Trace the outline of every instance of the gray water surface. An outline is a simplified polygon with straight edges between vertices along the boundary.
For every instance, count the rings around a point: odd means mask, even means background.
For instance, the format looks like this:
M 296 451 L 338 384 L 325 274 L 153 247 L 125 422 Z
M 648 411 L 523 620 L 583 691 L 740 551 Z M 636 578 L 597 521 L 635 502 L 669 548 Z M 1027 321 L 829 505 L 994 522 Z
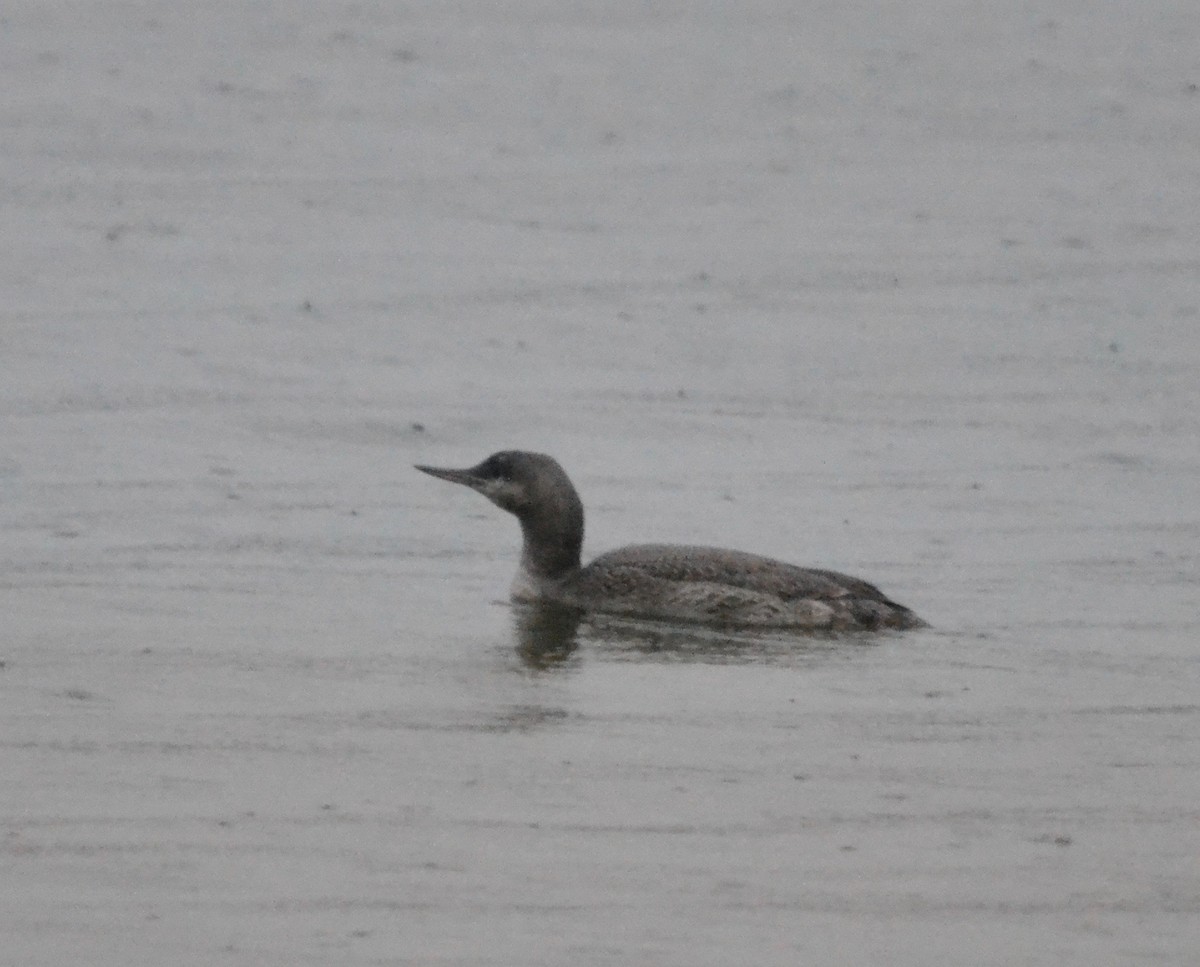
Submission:
M 524 0 L 496 5 L 141 3 L 65 7 L 15 0 L 4 11 L 4 238 L 0 309 L 0 962 L 16 965 L 730 965 L 1190 964 L 1200 948 L 1200 595 L 1199 15 L 1191 1 L 1015 8 L 926 0 L 913 4 L 581 5 Z M 798 638 L 594 620 L 565 626 L 505 601 L 519 549 L 516 524 L 475 495 L 421 476 L 411 464 L 466 465 L 507 446 L 553 452 L 578 483 L 588 512 L 587 556 L 636 540 L 718 544 L 863 575 L 932 623 L 919 633 Z

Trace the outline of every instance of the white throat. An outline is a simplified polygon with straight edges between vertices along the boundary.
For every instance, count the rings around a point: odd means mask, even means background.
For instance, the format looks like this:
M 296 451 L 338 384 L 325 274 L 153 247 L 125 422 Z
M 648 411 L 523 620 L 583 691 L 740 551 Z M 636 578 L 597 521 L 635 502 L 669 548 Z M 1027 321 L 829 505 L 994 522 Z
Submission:
M 518 569 L 511 587 L 511 596 L 514 600 L 530 602 L 552 598 L 558 582 L 532 573 L 522 564 Z

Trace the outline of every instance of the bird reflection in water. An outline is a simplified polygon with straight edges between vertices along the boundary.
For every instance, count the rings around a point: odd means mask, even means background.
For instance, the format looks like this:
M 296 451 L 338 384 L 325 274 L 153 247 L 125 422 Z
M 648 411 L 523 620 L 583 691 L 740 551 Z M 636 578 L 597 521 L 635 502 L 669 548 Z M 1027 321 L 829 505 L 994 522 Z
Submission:
M 517 651 L 525 665 L 536 670 L 547 670 L 563 665 L 578 648 L 577 632 L 583 616 L 582 610 L 550 602 L 534 602 L 516 605 L 513 610 L 515 635 Z
M 747 632 L 738 633 L 702 627 L 586 614 L 582 610 L 551 602 L 515 603 L 513 613 L 515 648 L 522 663 L 534 672 L 574 667 L 573 659 L 583 642 L 595 656 L 626 661 L 678 662 L 708 664 L 756 664 L 809 665 L 827 660 L 834 653 L 879 644 L 879 638 L 866 633 L 858 635 L 810 633 L 800 636 L 781 633 Z

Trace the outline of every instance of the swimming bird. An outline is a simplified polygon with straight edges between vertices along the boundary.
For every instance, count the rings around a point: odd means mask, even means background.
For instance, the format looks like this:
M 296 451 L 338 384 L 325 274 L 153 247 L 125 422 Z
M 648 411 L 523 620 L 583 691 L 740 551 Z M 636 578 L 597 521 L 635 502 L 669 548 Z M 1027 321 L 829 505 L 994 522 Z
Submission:
M 511 450 L 494 453 L 473 468 L 453 469 L 417 465 L 416 469 L 437 478 L 470 487 L 518 518 L 523 534 L 523 549 L 511 596 L 518 601 L 551 602 L 589 612 L 740 628 L 780 628 L 844 630 L 907 629 L 926 625 L 910 609 L 887 598 L 877 587 L 860 579 L 831 570 L 805 568 L 750 553 L 709 547 L 665 544 L 632 545 L 603 554 L 581 567 L 584 509 L 575 487 L 557 460 L 545 454 Z

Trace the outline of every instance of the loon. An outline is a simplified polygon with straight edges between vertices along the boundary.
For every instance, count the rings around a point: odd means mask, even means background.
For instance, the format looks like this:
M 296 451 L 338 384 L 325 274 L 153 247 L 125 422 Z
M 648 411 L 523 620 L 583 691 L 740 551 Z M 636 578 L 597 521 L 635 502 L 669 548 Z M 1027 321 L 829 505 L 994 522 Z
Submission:
M 926 626 L 911 610 L 887 598 L 878 588 L 860 579 L 830 570 L 804 568 L 750 553 L 702 546 L 659 544 L 631 545 L 609 552 L 580 567 L 585 515 L 578 493 L 561 465 L 549 455 L 522 451 L 500 451 L 466 470 L 416 465 L 416 469 L 437 478 L 467 486 L 518 518 L 523 534 L 523 552 L 511 594 L 516 601 L 553 603 L 584 611 L 632 617 L 750 629 L 864 630 L 916 628 Z

